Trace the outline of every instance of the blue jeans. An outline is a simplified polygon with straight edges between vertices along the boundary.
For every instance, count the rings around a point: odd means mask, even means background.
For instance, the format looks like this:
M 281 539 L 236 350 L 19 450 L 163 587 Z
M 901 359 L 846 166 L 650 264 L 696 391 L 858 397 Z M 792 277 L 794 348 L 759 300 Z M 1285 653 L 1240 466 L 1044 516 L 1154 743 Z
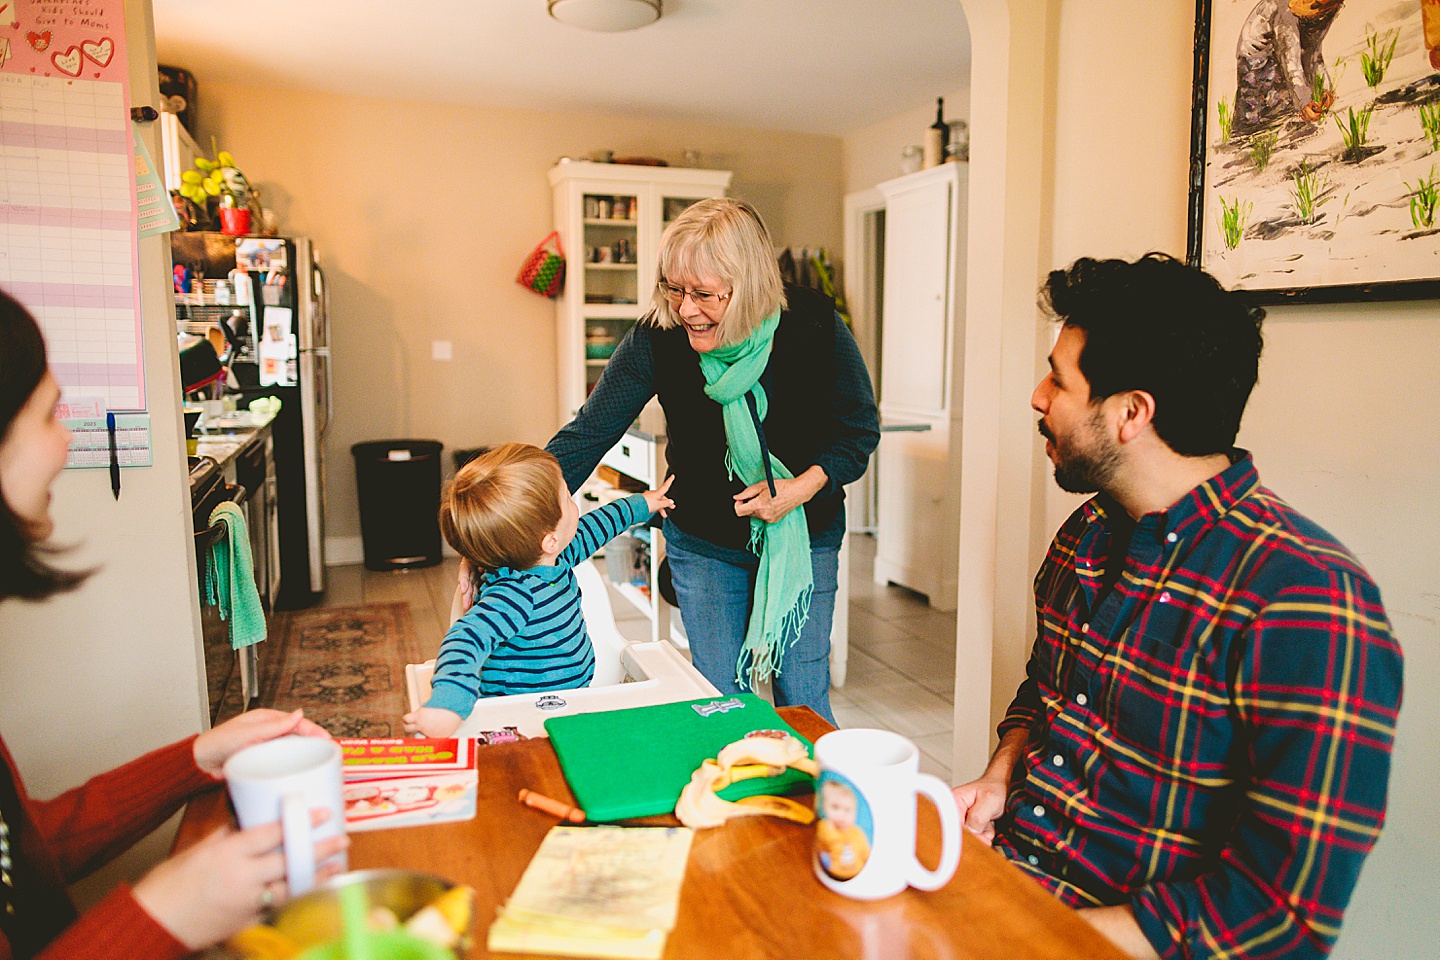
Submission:
M 671 574 L 694 666 L 722 693 L 728 695 L 748 689 L 736 680 L 736 669 L 749 621 L 756 571 L 679 548 L 672 541 L 666 545 Z M 811 552 L 814 586 L 808 619 L 797 640 L 784 651 L 781 672 L 772 680 L 776 706 L 808 705 L 829 723 L 835 724 L 829 701 L 830 673 L 829 663 L 830 639 L 837 587 L 839 547 L 814 547 Z

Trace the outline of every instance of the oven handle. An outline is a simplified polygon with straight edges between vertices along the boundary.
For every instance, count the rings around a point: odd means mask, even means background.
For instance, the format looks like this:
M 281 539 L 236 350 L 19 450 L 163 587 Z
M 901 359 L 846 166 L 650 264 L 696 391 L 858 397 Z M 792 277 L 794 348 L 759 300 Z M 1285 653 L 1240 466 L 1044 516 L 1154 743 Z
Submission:
M 194 534 L 197 556 L 201 556 L 205 550 L 219 541 L 228 529 L 224 523 L 215 523 L 206 530 Z M 226 498 L 227 501 L 232 501 L 239 505 L 243 505 L 249 496 L 249 491 L 241 484 L 227 486 L 227 491 L 234 491 L 233 495 Z

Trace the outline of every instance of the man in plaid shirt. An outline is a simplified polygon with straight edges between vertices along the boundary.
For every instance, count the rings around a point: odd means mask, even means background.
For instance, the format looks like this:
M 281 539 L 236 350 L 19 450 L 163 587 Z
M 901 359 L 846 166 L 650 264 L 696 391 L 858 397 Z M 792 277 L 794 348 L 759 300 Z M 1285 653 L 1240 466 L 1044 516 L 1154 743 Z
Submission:
M 1059 486 L 1070 492 L 1097 493 L 1061 527 L 1035 580 L 1038 633 L 1023 682 L 1000 727 L 1000 746 L 981 779 L 954 789 L 965 823 L 1135 957 L 1310 958 L 1329 954 L 1363 862 L 1383 824 L 1390 754 L 1401 697 L 1402 659 L 1373 581 L 1345 547 L 1262 485 L 1249 454 L 1232 446 L 1258 369 L 1263 313 L 1200 271 L 1153 253 L 1135 262 L 1082 260 L 1049 276 L 1043 299 L 1061 326 L 1046 375 L 1031 398 Z

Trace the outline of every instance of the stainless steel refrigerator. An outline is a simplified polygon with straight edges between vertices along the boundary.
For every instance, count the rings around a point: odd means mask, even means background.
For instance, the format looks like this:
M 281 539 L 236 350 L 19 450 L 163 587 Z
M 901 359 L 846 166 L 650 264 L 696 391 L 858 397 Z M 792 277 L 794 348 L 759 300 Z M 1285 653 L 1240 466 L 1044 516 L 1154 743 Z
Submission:
M 173 262 L 187 267 L 208 279 L 225 279 L 231 301 L 230 327 L 239 345 L 231 369 L 231 383 L 240 390 L 242 407 L 261 396 L 277 396 L 283 404 L 273 426 L 278 508 L 280 575 L 276 608 L 293 610 L 319 600 L 325 588 L 324 541 L 324 438 L 332 415 L 329 296 L 325 276 L 309 238 L 231 237 L 209 233 L 172 233 Z

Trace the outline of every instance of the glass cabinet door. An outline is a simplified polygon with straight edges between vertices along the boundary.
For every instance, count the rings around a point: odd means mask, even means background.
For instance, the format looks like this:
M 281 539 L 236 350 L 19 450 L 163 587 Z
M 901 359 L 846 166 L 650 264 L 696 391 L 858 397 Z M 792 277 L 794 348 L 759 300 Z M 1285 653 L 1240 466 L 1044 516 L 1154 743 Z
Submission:
M 705 197 L 686 197 L 666 195 L 662 192 L 660 197 L 662 224 L 662 230 L 667 227 L 686 209 Z
M 577 254 L 583 258 L 584 336 L 586 397 L 593 390 L 609 357 L 642 311 L 638 256 L 638 225 L 641 215 L 641 198 L 636 194 L 587 193 L 582 198 L 584 246 Z
M 636 195 L 602 195 L 586 193 L 583 198 L 584 249 L 572 252 L 572 257 L 584 258 L 584 302 L 588 305 L 639 304 L 639 292 L 637 283 L 639 199 Z

